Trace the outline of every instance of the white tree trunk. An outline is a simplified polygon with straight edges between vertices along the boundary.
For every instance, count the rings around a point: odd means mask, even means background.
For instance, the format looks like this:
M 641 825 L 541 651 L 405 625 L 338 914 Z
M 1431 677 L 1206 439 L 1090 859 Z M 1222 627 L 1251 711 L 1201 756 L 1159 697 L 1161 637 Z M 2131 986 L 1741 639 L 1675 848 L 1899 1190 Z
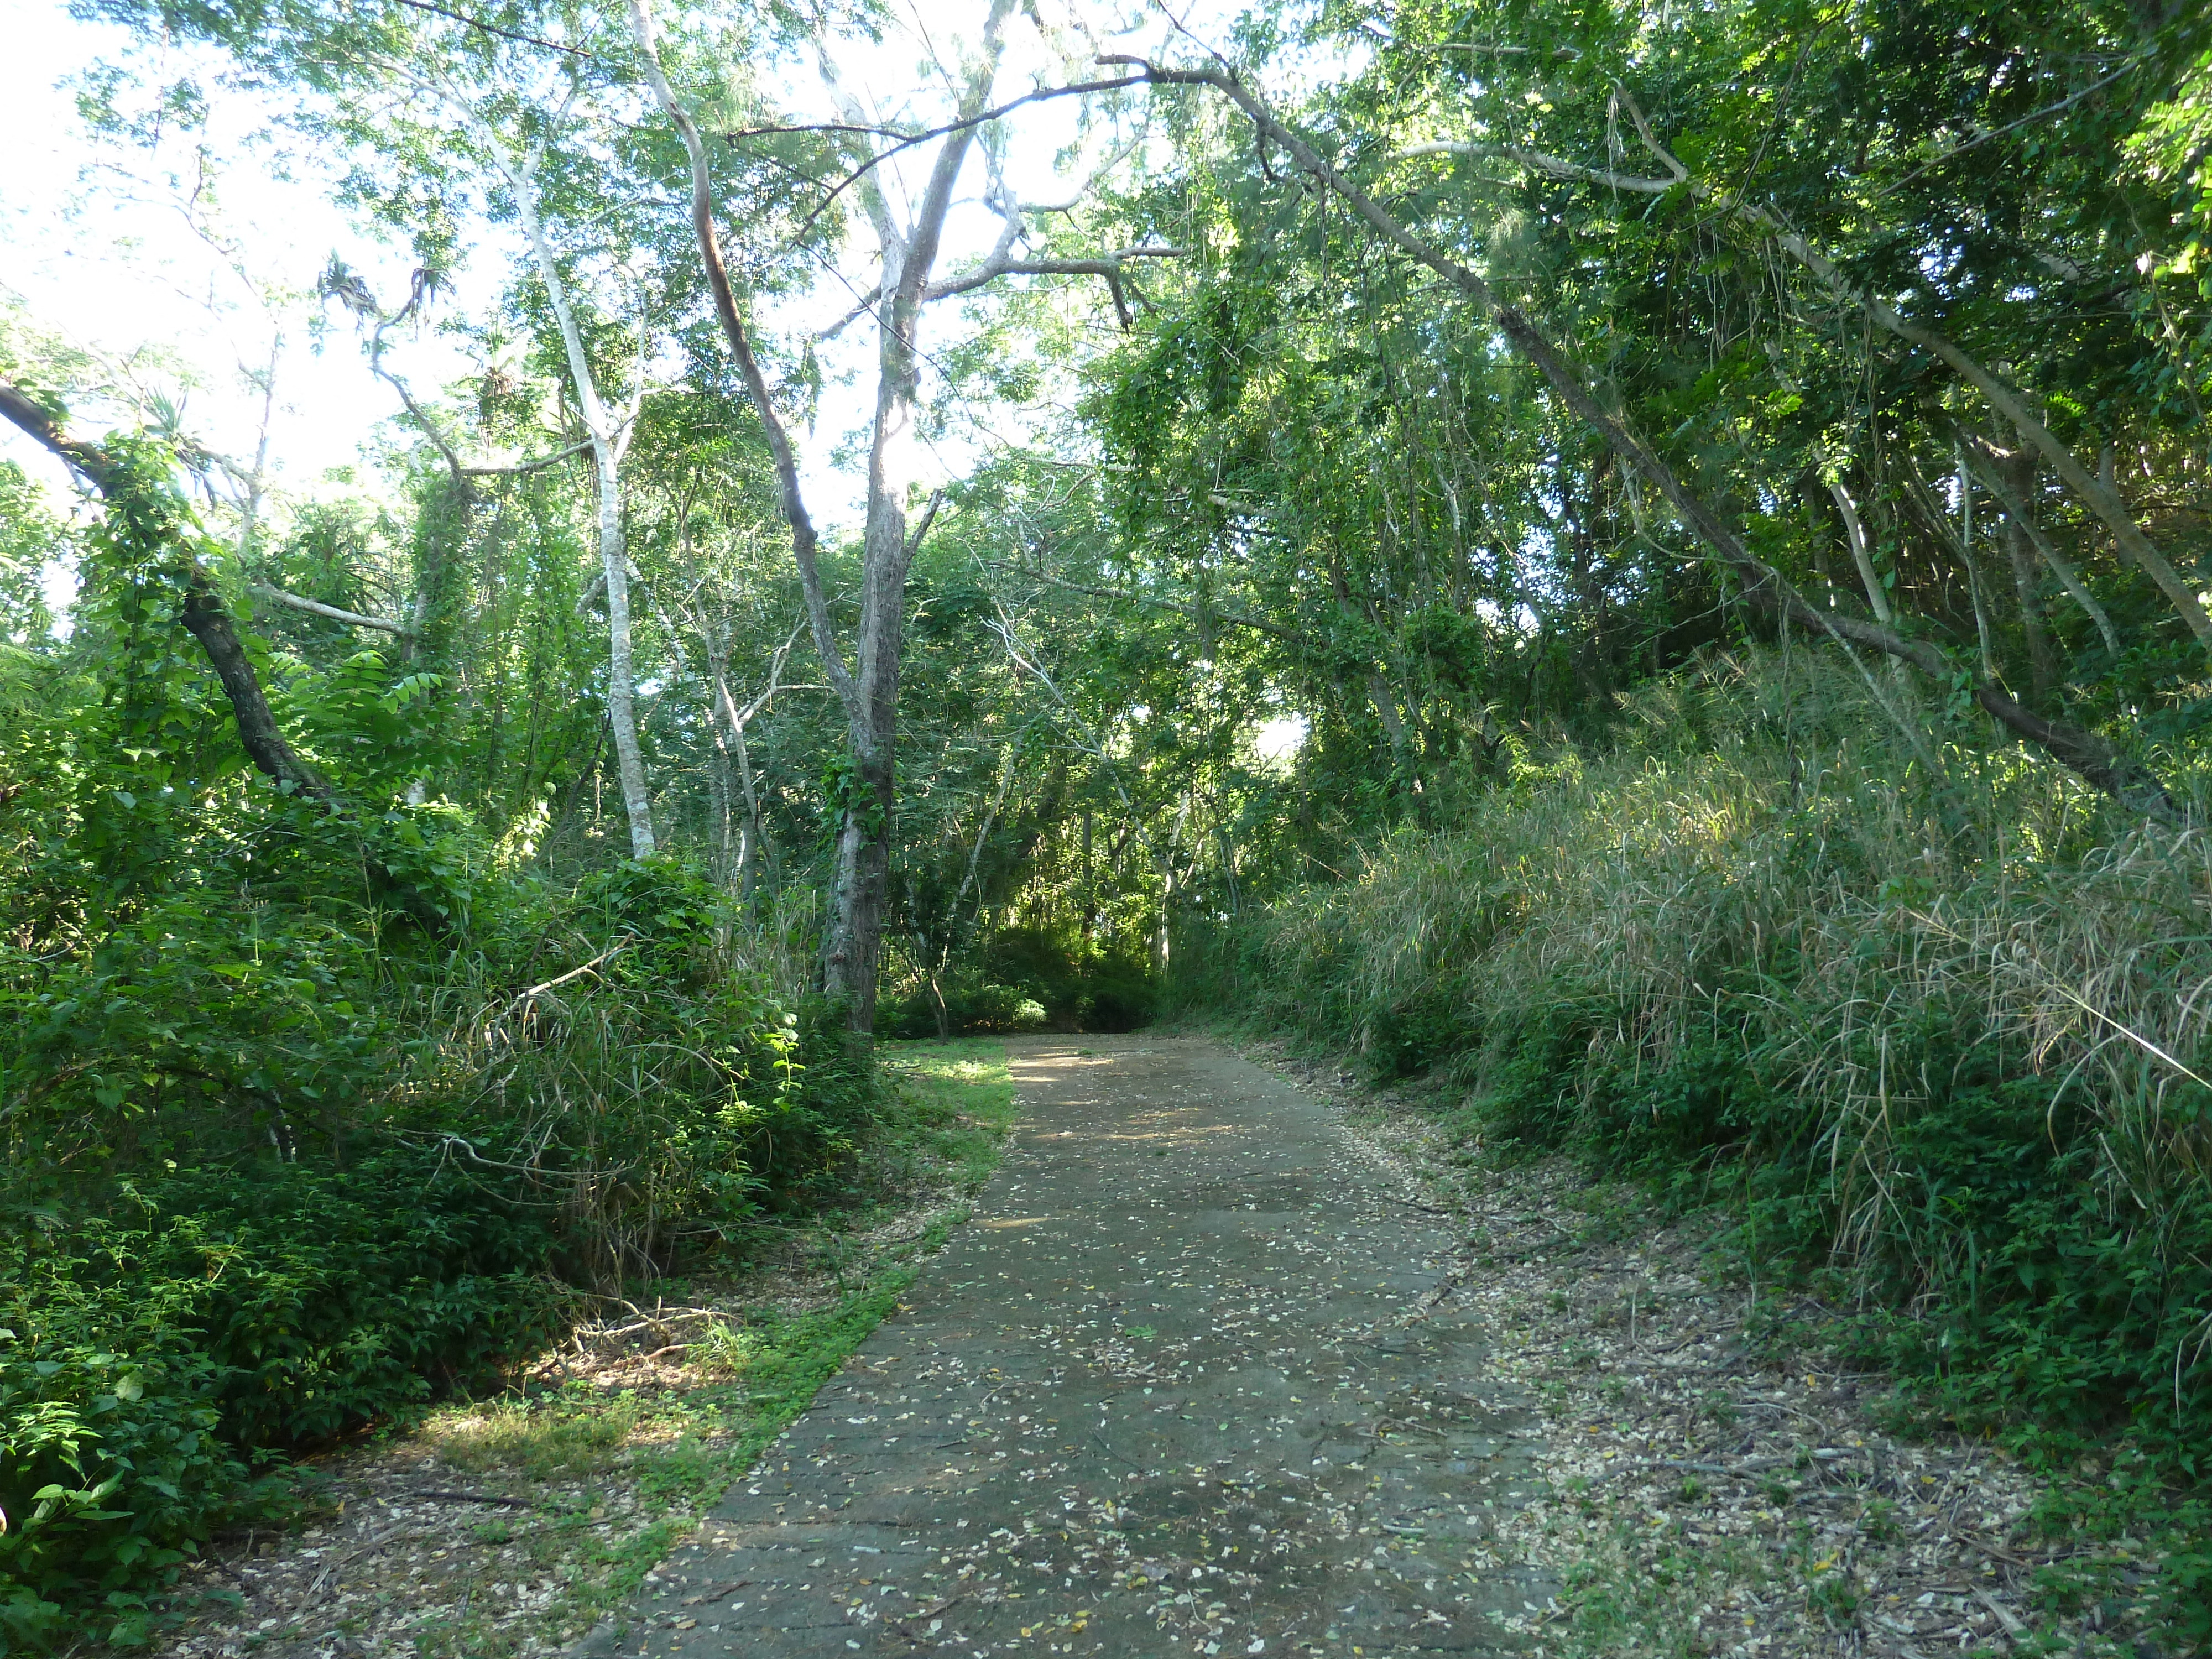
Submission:
M 606 407 L 580 337 L 553 249 L 544 231 L 532 158 L 511 158 L 493 139 L 493 150 L 510 185 L 562 338 L 580 412 L 589 436 L 598 488 L 598 534 L 610 629 L 608 712 L 634 858 L 647 858 L 656 848 L 647 778 L 636 729 L 626 544 L 622 517 L 619 430 Z
M 884 268 L 879 285 L 879 377 L 876 422 L 871 447 L 857 651 L 849 670 L 839 649 L 815 557 L 816 533 L 805 506 L 791 447 L 736 304 L 717 242 L 707 148 L 696 123 L 677 98 L 660 63 L 647 0 L 630 0 L 631 32 L 656 96 L 684 140 L 691 166 L 693 225 L 717 312 L 770 444 L 817 650 L 848 719 L 852 792 L 842 804 L 831 916 L 823 950 L 823 990 L 845 1004 L 853 1031 L 872 1032 L 879 963 L 895 781 L 896 714 L 905 580 L 918 538 L 909 537 L 904 506 L 913 477 L 910 455 L 919 389 L 916 331 L 956 184 L 976 136 L 970 121 L 984 109 L 1001 58 L 1004 27 L 1015 0 L 990 0 L 980 56 L 961 92 L 962 125 L 945 137 L 911 220 L 901 226 L 872 179 L 860 188 L 882 248 Z
M 1827 485 L 1845 525 L 1849 547 L 1870 607 L 1878 622 L 1887 628 L 1894 624 L 1893 612 L 1870 556 L 1869 544 L 1855 504 L 1839 481 Z

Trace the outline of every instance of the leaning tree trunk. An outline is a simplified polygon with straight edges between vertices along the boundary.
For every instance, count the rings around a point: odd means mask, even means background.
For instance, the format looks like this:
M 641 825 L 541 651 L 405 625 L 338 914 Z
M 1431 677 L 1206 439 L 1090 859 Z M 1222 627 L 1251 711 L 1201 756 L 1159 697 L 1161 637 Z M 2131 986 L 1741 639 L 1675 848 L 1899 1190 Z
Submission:
M 2118 546 L 2151 577 L 2203 647 L 2212 653 L 2212 620 L 2197 591 L 2148 538 L 2108 471 L 2094 476 L 2043 422 L 2025 394 L 1928 324 L 1906 319 L 1878 295 L 1855 284 L 1841 269 L 1771 210 L 1738 194 L 1725 209 L 1729 216 L 1766 235 L 1822 281 L 1838 297 L 1860 306 L 1873 322 L 1896 337 L 1930 353 L 1957 374 L 2038 453 L 2068 488 L 2110 528 Z M 1419 144 L 1401 153 L 1407 155 L 1446 153 L 1509 157 L 1554 178 L 1577 180 L 1638 194 L 1659 195 L 1682 189 L 1692 200 L 1707 201 L 1717 192 L 1661 146 L 1631 99 L 1628 108 L 1644 144 L 1669 168 L 1670 179 L 1642 178 L 1578 165 L 1517 146 L 1449 142 Z M 1169 71 L 1147 68 L 1148 79 L 1212 85 L 1228 94 L 1257 123 L 1273 120 L 1227 70 Z M 1382 228 L 1367 206 L 1355 204 L 1364 216 Z M 1340 174 L 1323 179 L 1341 193 Z M 1104 62 L 1141 62 L 1115 56 Z
M 178 620 L 200 645 L 232 708 L 241 748 L 254 767 L 285 793 L 319 803 L 336 816 L 358 821 L 359 816 L 340 791 L 294 749 L 276 718 L 232 612 L 191 550 L 190 510 L 159 480 L 149 482 L 112 454 L 69 433 L 49 410 L 10 383 L 0 380 L 0 418 L 5 418 L 52 452 L 97 490 L 125 533 L 167 544 L 168 574 L 182 592 Z M 451 926 L 446 913 L 408 878 L 390 868 L 365 841 L 361 857 L 374 891 L 435 933 Z
M 201 646 L 233 709 L 241 747 L 258 771 L 287 793 L 339 805 L 339 796 L 321 774 L 295 750 L 278 725 L 232 614 L 182 535 L 187 523 L 181 501 L 173 504 L 165 490 L 141 477 L 114 455 L 69 433 L 49 410 L 11 384 L 0 380 L 0 415 L 39 442 L 97 489 L 112 514 L 128 526 L 124 532 L 165 542 L 170 575 L 182 592 L 179 620 Z
M 1271 113 L 1235 73 L 1224 66 L 1173 70 L 1131 55 L 1109 54 L 1098 62 L 1136 66 L 1154 83 L 1211 87 L 1234 102 L 1263 137 L 1279 146 L 1304 172 L 1348 204 L 1387 240 L 1457 289 L 1484 312 L 1516 353 L 1534 368 L 1568 410 L 1603 440 L 1619 459 L 1655 487 L 1687 526 L 1741 583 L 1743 598 L 1771 614 L 1802 623 L 1835 641 L 1879 651 L 1939 680 L 1949 681 L 1957 671 L 1942 650 L 1881 623 L 1827 614 L 1807 603 L 1777 570 L 1757 556 L 1712 507 L 1683 482 L 1649 444 L 1593 394 L 1583 365 L 1565 355 L 1518 307 L 1501 302 L 1475 271 L 1411 232 Z M 1972 700 L 2014 734 L 2037 747 L 2130 810 L 2165 822 L 2178 821 L 2180 810 L 2151 769 L 2094 732 L 2030 710 L 1984 673 L 1966 676 Z M 2026 416 L 2007 408 L 2005 412 L 2025 428 Z

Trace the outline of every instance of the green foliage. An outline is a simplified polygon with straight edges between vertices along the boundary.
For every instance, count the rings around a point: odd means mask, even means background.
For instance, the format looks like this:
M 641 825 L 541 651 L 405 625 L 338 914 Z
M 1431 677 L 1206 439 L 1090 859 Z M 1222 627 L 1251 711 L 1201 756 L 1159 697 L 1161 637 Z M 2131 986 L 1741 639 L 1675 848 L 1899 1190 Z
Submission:
M 118 1216 L 27 1213 L 9 1238 L 5 1348 L 0 1348 L 0 1507 L 11 1519 L 0 1538 L 0 1568 L 19 1633 L 37 1634 L 92 1604 L 105 1607 L 119 1636 L 143 1628 L 147 1592 L 215 1528 L 274 1500 L 279 1490 L 248 1474 L 263 1454 L 320 1443 L 366 1422 L 418 1408 L 435 1390 L 483 1379 L 543 1333 L 556 1300 L 541 1273 L 556 1237 L 551 1218 L 459 1174 L 434 1152 L 396 1150 L 343 1170 L 311 1171 L 295 1164 L 179 1173 L 126 1186 Z
M 1285 160 L 1209 95 L 1153 88 L 1153 173 L 1025 228 L 1038 254 L 1139 248 L 1094 336 L 1059 286 L 1020 283 L 975 337 L 940 350 L 924 432 L 950 430 L 967 395 L 1082 411 L 957 483 L 913 562 L 895 799 L 847 759 L 844 714 L 799 668 L 802 614 L 759 427 L 736 390 L 682 222 L 657 210 L 684 166 L 661 126 L 599 124 L 635 100 L 622 18 L 525 7 L 489 33 L 434 12 L 94 0 L 93 12 L 226 50 L 343 157 L 348 204 L 414 246 L 427 308 L 484 221 L 518 210 L 524 162 L 591 372 L 618 404 L 649 339 L 684 356 L 634 408 L 620 508 L 631 551 L 641 757 L 666 859 L 624 864 L 592 551 L 599 484 L 574 457 L 575 388 L 544 269 L 525 272 L 484 316 L 437 319 L 482 365 L 450 404 L 411 393 L 383 498 L 232 506 L 171 390 L 139 396 L 108 508 L 79 529 L 0 470 L 0 1115 L 27 1287 L 9 1329 L 45 1346 L 7 1422 L 55 1508 L 6 1547 L 23 1607 L 143 1595 L 270 1451 L 399 1409 L 525 1340 L 542 1280 L 608 1290 L 734 1246 L 764 1215 L 850 1200 L 854 1148 L 891 1128 L 869 1064 L 806 997 L 829 855 L 842 824 L 890 840 L 883 1026 L 903 1033 L 1133 1026 L 1162 990 L 1356 1049 L 1377 1076 L 1439 1073 L 1463 1089 L 1468 1132 L 1734 1204 L 1760 1271 L 1826 1274 L 1869 1309 L 1857 1337 L 1957 1421 L 2133 1434 L 2154 1480 L 2201 1479 L 2207 1250 L 2202 846 L 2119 819 L 2048 763 L 1993 746 L 1965 701 L 1974 673 L 2156 765 L 2202 816 L 2204 653 L 2176 601 L 1958 362 L 1999 371 L 2194 586 L 2208 541 L 2207 17 L 2191 6 L 1540 8 L 1518 0 L 1261 9 L 1235 35 L 1250 85 L 1308 46 L 1281 113 L 1406 224 L 1507 295 L 1817 614 L 1889 612 L 1945 666 L 1922 678 L 1784 635 L 1477 313 L 1324 190 L 1285 188 Z M 712 159 L 740 280 L 765 294 L 844 233 L 808 182 L 850 159 L 759 106 L 791 21 L 738 24 L 665 18 L 676 77 L 714 129 L 756 132 Z M 194 592 L 225 599 L 284 731 L 349 807 L 332 811 L 261 782 L 177 613 Z M 86 113 L 112 139 L 208 131 L 211 88 L 185 82 L 141 99 L 112 65 L 88 77 Z M 13 379 L 99 395 L 134 380 L 0 320 Z M 386 635 L 248 601 L 264 581 L 405 624 Z M 58 561 L 84 577 L 66 641 L 48 632 L 43 578 Z M 170 1488 L 104 1486 L 94 1425 Z M 769 372 L 813 410 L 830 375 L 810 344 Z M 823 547 L 832 625 L 856 610 L 853 549 Z M 464 473 L 447 446 L 555 459 L 522 474 Z M 363 289 L 352 298 L 374 353 L 400 349 L 395 319 Z M 340 1241 L 368 1267 L 352 1285 L 285 1226 Z M 128 1258 L 161 1317 L 143 1328 L 113 1288 Z M 1960 471 L 1978 440 L 2020 502 Z M 1948 349 L 1887 330 L 1867 295 Z
M 10 854 L 0 867 L 12 928 L 0 957 L 0 1108 L 9 1152 L 0 1377 L 0 1612 L 11 1638 L 35 1644 L 93 1627 L 118 1642 L 145 1637 L 162 1583 L 212 1531 L 283 1502 L 276 1460 L 489 1379 L 553 1328 L 568 1282 L 608 1290 L 726 1248 L 759 1212 L 830 1197 L 878 1103 L 870 1069 L 738 955 L 739 916 L 726 892 L 676 857 L 550 878 L 453 804 L 402 805 L 407 783 L 454 757 L 438 714 L 444 678 L 376 653 L 319 647 L 288 659 L 248 637 L 279 722 L 359 807 L 344 811 L 252 781 L 225 727 L 228 707 L 176 618 L 183 589 L 213 580 L 191 559 L 216 560 L 148 449 L 108 446 L 145 489 L 114 491 L 89 543 L 76 634 L 40 649 L 90 672 L 7 705 L 0 739 Z M 410 917 L 385 908 L 396 887 L 416 902 Z
M 1005 1033 L 1048 1029 L 1085 1031 L 1127 1031 L 1150 1022 L 1157 994 L 1149 966 L 1140 960 L 1042 928 L 1006 927 L 994 932 L 976 955 L 931 982 L 886 996 L 878 1011 L 879 1027 L 886 1036 L 911 1039 L 939 1034 Z
M 1647 693 L 1629 705 L 1621 740 L 1486 802 L 1449 834 L 1391 842 L 1353 884 L 1322 889 L 1185 945 L 1175 987 L 1180 999 L 1360 1052 L 1378 1076 L 1433 1071 L 1461 1085 L 1461 1129 L 1503 1149 L 1567 1152 L 1603 1171 L 1641 1176 L 1683 1204 L 1728 1203 L 1739 1215 L 1734 1246 L 1765 1275 L 1817 1272 L 1863 1302 L 1855 1342 L 1918 1382 L 1929 1409 L 2069 1455 L 2116 1436 L 2139 1448 L 2160 1479 L 2201 1484 L 2212 1407 L 2202 1346 L 2212 1306 L 2212 1194 L 2199 1148 L 2212 1110 L 2202 1030 L 2179 1010 L 2211 966 L 2196 922 L 2212 881 L 2195 836 L 2120 832 L 2079 793 L 2007 756 L 1953 751 L 1951 779 L 1899 790 L 1887 781 L 1908 770 L 1850 681 L 1770 655 Z
M 220 1413 L 214 1399 L 220 1370 L 187 1334 L 163 1325 L 159 1308 L 106 1305 L 71 1282 L 11 1275 L 0 1366 L 0 1501 L 9 1528 L 0 1537 L 0 1628 L 19 1641 L 64 1632 L 78 1618 L 99 1620 L 99 1634 L 128 1636 L 142 1626 L 146 1590 L 157 1585 L 212 1528 L 252 1503 L 254 1492 L 244 1460 L 218 1433 Z

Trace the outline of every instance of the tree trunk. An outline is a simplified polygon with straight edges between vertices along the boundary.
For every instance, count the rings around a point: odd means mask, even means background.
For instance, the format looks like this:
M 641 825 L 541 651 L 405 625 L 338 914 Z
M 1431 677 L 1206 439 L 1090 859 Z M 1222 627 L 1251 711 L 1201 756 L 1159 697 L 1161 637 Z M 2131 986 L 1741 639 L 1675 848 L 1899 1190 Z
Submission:
M 2005 544 L 2030 664 L 2031 683 L 2038 701 L 2047 701 L 2057 688 L 2059 672 L 2044 613 L 2033 554 L 2022 529 L 2007 516 Z
M 1963 439 L 1967 454 L 2002 505 L 2009 524 L 2024 535 L 2059 581 L 2090 617 L 2115 659 L 2122 653 L 2122 642 L 2111 617 L 2087 586 L 2075 568 L 2059 552 L 2037 522 L 2033 511 L 2034 461 L 2024 454 L 2005 455 L 1966 434 Z M 2007 469 L 2017 463 L 2019 488 Z
M 1870 608 L 1878 621 L 1885 626 L 1894 626 L 1894 616 L 1887 594 L 1872 562 L 1868 540 L 1855 504 L 1839 480 L 1827 486 L 1845 525 L 1848 544 Z
M 911 538 L 905 520 L 918 386 L 917 325 L 953 193 L 999 66 L 1012 0 L 993 0 L 983 29 L 983 52 L 960 96 L 961 123 L 942 143 L 909 227 L 896 227 L 872 179 L 860 187 L 882 246 L 877 414 L 870 453 L 859 634 L 854 665 L 848 670 L 836 641 L 816 559 L 817 535 L 803 501 L 794 457 L 729 283 L 714 222 L 711 168 L 697 124 L 678 101 L 661 65 L 647 0 L 630 0 L 631 33 L 656 97 L 683 138 L 692 176 L 692 222 L 716 312 L 769 440 L 818 652 L 847 715 L 851 771 L 838 836 L 830 919 L 823 950 L 824 994 L 844 1003 L 850 1030 L 864 1037 L 872 1032 L 895 793 L 896 715 L 905 579 L 928 517 Z
M 727 641 L 719 628 L 702 627 L 710 701 L 707 712 L 707 726 L 714 747 L 714 763 L 710 773 L 715 836 L 714 878 L 718 885 L 729 891 L 738 891 L 744 854 L 742 830 L 737 831 L 733 850 L 733 765 L 728 738 L 723 729 L 720 708 L 730 702 L 727 689 Z
M 1991 490 L 2004 517 L 2004 546 L 2012 576 L 2030 667 L 2031 683 L 2039 702 L 2046 701 L 2057 691 L 2060 672 L 2041 597 L 2034 551 L 2027 528 L 2014 508 L 2033 493 L 2034 459 L 2023 454 L 1999 465 L 2002 485 Z M 1962 457 L 1972 453 L 1962 445 Z
M 825 994 L 845 1004 L 854 1031 L 872 1032 L 887 886 L 890 827 L 896 803 L 896 732 L 905 581 L 911 559 L 905 503 L 913 480 L 913 433 L 919 386 L 915 333 L 928 263 L 935 255 L 935 223 L 927 243 L 920 234 L 904 242 L 885 235 L 885 289 L 890 295 L 880 324 L 877 409 L 870 453 L 856 668 L 857 705 L 848 720 L 853 785 L 842 806 L 830 928 L 823 951 Z
M 508 157 L 495 135 L 483 134 L 508 183 L 562 340 L 580 412 L 589 436 L 598 489 L 598 537 L 610 629 L 608 724 L 613 739 L 633 857 L 645 859 L 656 849 L 647 781 L 635 724 L 627 552 L 622 516 L 619 432 L 605 405 L 583 344 L 554 252 L 544 229 L 532 159 Z
M 618 461 L 611 441 L 596 438 L 592 446 L 599 489 L 599 535 L 610 633 L 609 726 L 613 738 L 634 858 L 645 859 L 656 850 L 647 785 L 635 721 L 632 635 L 625 538 L 622 522 Z
M 1087 947 L 1093 939 L 1096 912 L 1096 890 L 1093 878 L 1093 813 L 1087 805 L 1083 811 L 1081 821 L 1081 885 L 1082 899 L 1081 938 Z

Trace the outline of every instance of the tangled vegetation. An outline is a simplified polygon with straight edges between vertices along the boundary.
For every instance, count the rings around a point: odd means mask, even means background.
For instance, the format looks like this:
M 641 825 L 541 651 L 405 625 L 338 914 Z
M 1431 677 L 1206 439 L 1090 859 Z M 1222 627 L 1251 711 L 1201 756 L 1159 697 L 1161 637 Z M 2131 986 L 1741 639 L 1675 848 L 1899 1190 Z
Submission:
M 1373 849 L 1358 879 L 1293 896 L 1187 946 L 1175 985 L 1186 1006 L 1358 1055 L 1381 1078 L 1425 1073 L 1449 1083 L 1454 1132 L 1501 1158 L 1566 1153 L 1597 1173 L 1641 1179 L 1674 1206 L 1733 1212 L 1727 1255 L 1753 1277 L 1813 1285 L 1845 1309 L 1850 1355 L 1910 1380 L 1914 1409 L 1978 1433 L 2003 1433 L 2050 1470 L 2112 1457 L 2123 1501 L 2096 1514 L 2105 1528 L 2149 1527 L 2175 1554 L 2163 1592 L 2175 1632 L 2205 1640 L 2202 1486 L 2212 1402 L 2200 1369 L 2212 1324 L 2206 1041 L 2196 1002 L 2211 972 L 2212 851 L 2201 832 L 2126 824 L 2079 785 L 2011 753 L 1945 742 L 1940 771 L 1925 771 L 1860 683 L 1802 648 L 1730 656 L 1630 697 L 1611 743 L 1560 745 L 1440 831 L 1404 830 Z
M 1948 1421 L 2124 1462 L 2141 1513 L 2200 1516 L 2212 1346 L 2207 656 L 2212 650 L 2212 12 L 2166 0 L 1531 6 L 1520 0 L 1297 0 L 1222 23 L 981 0 L 955 31 L 905 38 L 885 8 L 82 0 L 104 33 L 72 81 L 89 198 L 184 226 L 253 349 L 234 376 L 0 306 L 0 1119 L 9 1267 L 0 1292 L 0 1613 L 12 1638 L 144 1634 L 173 1569 L 219 1528 L 284 1504 L 284 1458 L 496 1377 L 591 1298 L 738 1252 L 757 1218 L 840 1203 L 856 1149 L 886 1127 L 873 1036 L 1132 1028 L 1168 1004 L 1274 1026 L 1453 1084 L 1470 1137 L 1574 1155 L 1732 1212 L 1760 1273 L 1815 1276 Z M 305 481 L 284 473 L 286 343 L 310 337 L 375 388 L 355 465 Z M 358 234 L 312 259 L 230 215 L 295 172 L 319 179 Z M 186 393 L 234 379 L 251 412 L 217 431 Z M 920 89 L 854 92 L 908 46 L 931 64 Z M 850 523 L 830 522 L 819 460 L 863 477 Z

